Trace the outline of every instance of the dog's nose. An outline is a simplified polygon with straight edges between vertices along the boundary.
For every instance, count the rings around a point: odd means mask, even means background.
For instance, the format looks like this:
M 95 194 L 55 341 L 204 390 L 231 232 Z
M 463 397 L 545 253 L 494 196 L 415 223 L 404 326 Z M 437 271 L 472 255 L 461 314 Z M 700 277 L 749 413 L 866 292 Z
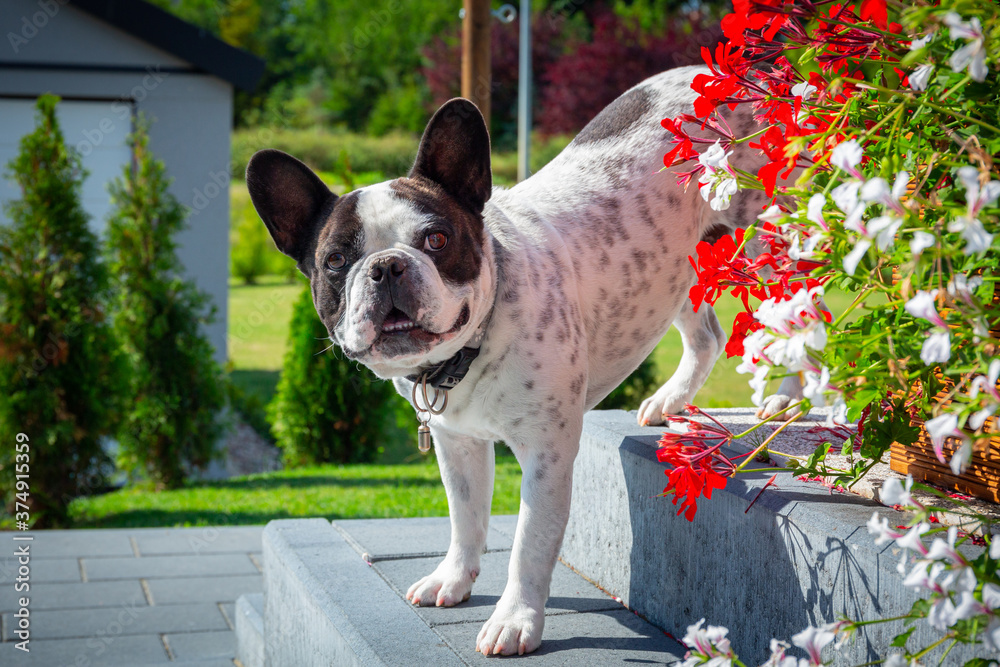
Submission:
M 405 270 L 405 265 L 400 258 L 394 256 L 390 256 L 374 260 L 369 270 L 369 276 L 374 282 L 378 283 L 385 279 L 393 279 L 397 278 L 403 274 Z

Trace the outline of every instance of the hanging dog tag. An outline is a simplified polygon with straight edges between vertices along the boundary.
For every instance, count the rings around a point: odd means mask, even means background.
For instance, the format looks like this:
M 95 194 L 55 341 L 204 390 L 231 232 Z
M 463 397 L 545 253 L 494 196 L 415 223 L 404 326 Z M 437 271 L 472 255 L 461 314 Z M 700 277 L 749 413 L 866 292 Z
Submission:
M 426 454 L 431 450 L 431 433 L 429 428 L 426 423 L 421 423 L 418 428 L 417 434 L 418 436 L 418 448 L 421 453 Z

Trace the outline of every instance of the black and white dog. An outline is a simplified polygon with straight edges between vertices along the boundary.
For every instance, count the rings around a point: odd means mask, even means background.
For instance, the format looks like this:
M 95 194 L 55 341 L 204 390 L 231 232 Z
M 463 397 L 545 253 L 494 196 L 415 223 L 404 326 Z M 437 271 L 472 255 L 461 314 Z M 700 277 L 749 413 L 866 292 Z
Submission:
M 579 445 L 584 414 L 624 380 L 651 352 L 672 322 L 680 331 L 685 350 L 674 376 L 639 409 L 640 424 L 659 424 L 693 398 L 725 345 L 726 335 L 709 305 L 694 313 L 687 294 L 696 277 L 688 260 L 699 241 L 749 224 L 765 203 L 761 193 L 739 193 L 728 211 L 713 211 L 694 188 L 682 191 L 671 174 L 658 173 L 672 136 L 660 127 L 660 119 L 692 111 L 691 79 L 704 68 L 682 68 L 658 75 L 629 90 L 594 119 L 558 157 L 532 177 L 510 189 L 492 189 L 489 133 L 478 109 L 460 98 L 442 105 L 426 127 L 411 174 L 337 197 L 303 163 L 275 149 L 257 152 L 247 167 L 247 182 L 253 202 L 277 245 L 310 279 L 315 309 L 343 352 L 394 383 L 401 395 L 420 399 L 414 381 L 448 389 L 446 409 L 428 419 L 452 516 L 451 547 L 435 571 L 412 585 L 406 597 L 417 605 L 453 606 L 467 599 L 479 571 L 487 534 L 493 486 L 493 442 L 502 439 L 514 452 L 523 470 L 520 511 L 505 591 L 477 638 L 476 649 L 485 654 L 525 653 L 537 649 L 542 637 L 545 603 L 569 512 L 573 464 Z M 730 118 L 739 137 L 750 133 L 752 118 Z M 753 170 L 755 157 L 738 148 L 733 161 Z M 791 398 L 779 395 L 765 408 L 780 411 Z

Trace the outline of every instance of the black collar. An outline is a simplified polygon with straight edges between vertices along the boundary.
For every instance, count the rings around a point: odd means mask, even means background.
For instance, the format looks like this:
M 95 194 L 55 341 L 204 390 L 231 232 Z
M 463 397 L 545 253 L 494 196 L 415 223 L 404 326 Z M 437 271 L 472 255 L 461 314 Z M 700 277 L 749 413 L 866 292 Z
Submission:
M 405 378 L 413 382 L 419 382 L 424 377 L 427 383 L 436 389 L 451 390 L 466 376 L 472 363 L 479 355 L 480 347 L 464 347 L 449 359 L 429 367 L 417 374 L 411 375 Z

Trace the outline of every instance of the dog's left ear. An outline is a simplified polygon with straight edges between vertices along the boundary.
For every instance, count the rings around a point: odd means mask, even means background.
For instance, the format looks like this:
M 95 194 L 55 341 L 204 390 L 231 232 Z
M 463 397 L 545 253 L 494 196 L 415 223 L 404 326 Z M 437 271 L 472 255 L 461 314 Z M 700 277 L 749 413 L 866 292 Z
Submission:
M 480 213 L 491 195 L 492 183 L 490 160 L 490 141 L 487 126 L 479 109 L 471 102 L 462 98 L 455 98 L 442 105 L 429 122 L 421 140 L 414 166 L 409 173 L 410 177 L 423 176 L 439 184 L 452 196 L 475 212 Z

